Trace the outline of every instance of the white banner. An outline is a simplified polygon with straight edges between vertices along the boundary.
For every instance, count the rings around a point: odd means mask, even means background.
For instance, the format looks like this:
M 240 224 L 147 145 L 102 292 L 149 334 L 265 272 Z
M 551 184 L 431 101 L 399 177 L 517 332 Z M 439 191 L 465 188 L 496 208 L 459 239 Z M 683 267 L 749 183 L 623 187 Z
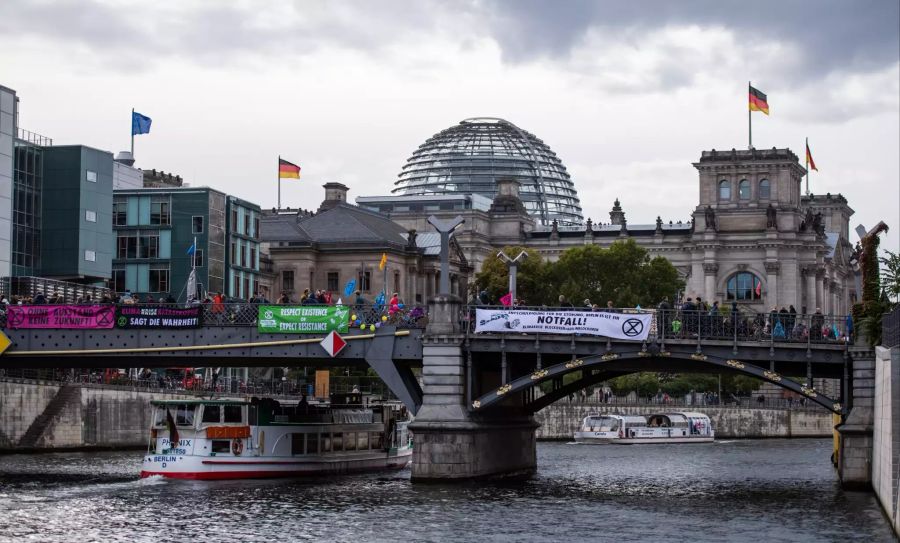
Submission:
M 574 311 L 549 311 L 486 309 L 476 309 L 476 332 L 515 333 L 542 333 L 594 335 L 618 339 L 642 341 L 647 339 L 651 327 L 652 313 L 625 313 Z

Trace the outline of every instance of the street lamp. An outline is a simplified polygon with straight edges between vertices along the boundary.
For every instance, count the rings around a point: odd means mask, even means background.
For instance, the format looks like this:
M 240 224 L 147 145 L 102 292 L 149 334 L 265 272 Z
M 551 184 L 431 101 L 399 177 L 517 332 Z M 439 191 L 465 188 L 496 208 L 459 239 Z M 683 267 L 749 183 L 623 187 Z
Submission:
M 509 290 L 511 299 L 510 302 L 510 306 L 514 305 L 516 300 L 516 285 L 517 269 L 519 262 L 528 257 L 528 255 L 523 249 L 515 258 L 511 258 L 508 256 L 501 250 L 497 255 L 497 257 L 504 261 L 507 265 L 509 269 Z

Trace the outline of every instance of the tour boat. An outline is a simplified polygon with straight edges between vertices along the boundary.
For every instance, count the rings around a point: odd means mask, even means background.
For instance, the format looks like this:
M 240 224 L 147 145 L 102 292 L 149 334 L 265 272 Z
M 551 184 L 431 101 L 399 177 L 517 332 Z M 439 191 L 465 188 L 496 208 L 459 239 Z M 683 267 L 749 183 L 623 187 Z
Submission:
M 310 404 L 304 400 L 288 403 L 266 398 L 245 400 L 171 400 L 150 402 L 153 409 L 148 451 L 142 462 L 141 477 L 158 476 L 185 479 L 230 479 L 287 477 L 402 468 L 409 463 L 412 451 L 406 410 L 398 405 L 363 403 L 366 398 L 358 393 L 332 394 L 330 403 Z
M 667 412 L 647 416 L 616 414 L 593 414 L 585 417 L 579 430 L 575 432 L 574 438 L 577 443 L 618 444 L 675 443 L 701 443 L 714 441 L 714 433 L 709 416 L 696 412 Z

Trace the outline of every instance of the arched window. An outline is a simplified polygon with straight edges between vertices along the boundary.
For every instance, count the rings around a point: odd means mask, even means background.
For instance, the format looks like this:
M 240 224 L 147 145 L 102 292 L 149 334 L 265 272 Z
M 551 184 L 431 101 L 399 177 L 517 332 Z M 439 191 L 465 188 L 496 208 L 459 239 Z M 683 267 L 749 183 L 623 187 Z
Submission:
M 742 200 L 750 200 L 750 182 L 746 179 L 744 179 L 739 182 L 739 198 Z
M 731 198 L 731 186 L 730 182 L 726 180 L 720 181 L 718 186 L 719 190 L 719 200 L 725 201 L 729 201 Z
M 740 300 L 749 301 L 761 299 L 762 289 L 762 284 L 759 278 L 749 272 L 739 272 L 728 278 L 726 285 L 726 300 Z
M 759 199 L 770 199 L 771 195 L 770 183 L 768 179 L 762 179 L 759 183 Z

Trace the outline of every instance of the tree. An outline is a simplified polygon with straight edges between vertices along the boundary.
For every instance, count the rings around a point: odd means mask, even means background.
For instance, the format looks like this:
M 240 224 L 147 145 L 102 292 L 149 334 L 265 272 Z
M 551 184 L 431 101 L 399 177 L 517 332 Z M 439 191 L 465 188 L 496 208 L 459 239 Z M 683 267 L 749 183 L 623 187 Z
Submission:
M 896 254 L 890 251 L 885 251 L 888 256 L 880 258 L 880 262 L 885 266 L 881 273 L 881 279 L 882 287 L 887 296 L 895 303 L 900 302 L 900 254 Z
M 503 248 L 503 252 L 513 258 L 524 250 L 528 256 L 518 264 L 517 279 L 517 297 L 524 300 L 529 305 L 541 305 L 547 302 L 547 290 L 545 278 L 546 270 L 546 265 L 539 253 L 533 249 L 527 249 L 517 246 L 508 246 Z M 499 299 L 509 292 L 509 271 L 506 262 L 495 256 L 485 260 L 481 271 L 477 274 L 470 288 L 472 297 L 485 290 L 488 297 L 487 303 L 499 304 Z
M 589 299 L 603 307 L 608 299 L 617 307 L 654 306 L 665 296 L 673 298 L 678 291 L 684 288 L 684 282 L 679 278 L 677 270 L 663 257 L 650 258 L 648 251 L 630 240 L 614 242 L 607 250 L 594 245 L 571 248 L 563 253 L 558 262 L 550 264 L 546 275 L 548 287 L 554 288 L 576 304 L 584 299 Z

